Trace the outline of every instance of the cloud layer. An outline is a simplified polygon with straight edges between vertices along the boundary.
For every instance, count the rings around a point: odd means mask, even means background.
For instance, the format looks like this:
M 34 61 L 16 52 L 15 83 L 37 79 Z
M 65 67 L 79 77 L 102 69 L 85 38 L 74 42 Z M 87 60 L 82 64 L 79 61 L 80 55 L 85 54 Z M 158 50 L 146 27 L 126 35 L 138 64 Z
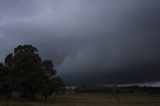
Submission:
M 41 56 L 44 58 L 52 58 L 59 73 L 67 83 L 129 83 L 150 82 L 159 81 L 160 71 L 160 29 L 160 1 L 142 0 L 124 0 L 120 1 L 116 0 L 103 0 L 99 1 L 95 0 L 44 0 L 1 0 L 0 3 L 0 53 L 0 61 L 3 61 L 5 55 L 13 50 L 13 48 L 20 44 L 32 44 L 38 48 Z

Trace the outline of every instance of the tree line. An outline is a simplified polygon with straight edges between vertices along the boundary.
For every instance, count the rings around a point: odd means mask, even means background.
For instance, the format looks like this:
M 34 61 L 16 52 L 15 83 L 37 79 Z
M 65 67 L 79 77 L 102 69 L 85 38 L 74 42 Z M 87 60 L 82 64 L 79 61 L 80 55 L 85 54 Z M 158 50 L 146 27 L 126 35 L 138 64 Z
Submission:
M 56 74 L 57 71 L 55 69 L 52 60 L 42 60 L 38 53 L 38 49 L 34 47 L 31 45 L 20 45 L 14 49 L 14 52 L 7 55 L 4 61 L 4 63 L 0 63 L 0 95 L 6 97 L 6 99 L 11 99 L 12 97 L 12 93 L 15 92 L 19 97 L 33 100 L 36 99 L 36 96 L 43 96 L 46 100 L 53 92 L 57 92 L 56 93 L 62 90 L 63 90 L 64 86 L 62 79 L 58 76 Z

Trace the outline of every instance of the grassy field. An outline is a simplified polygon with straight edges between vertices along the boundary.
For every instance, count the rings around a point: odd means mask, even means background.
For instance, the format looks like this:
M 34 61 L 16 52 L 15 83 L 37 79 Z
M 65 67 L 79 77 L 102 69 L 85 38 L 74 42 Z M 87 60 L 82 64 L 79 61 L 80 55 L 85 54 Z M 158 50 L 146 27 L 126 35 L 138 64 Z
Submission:
M 56 97 L 51 97 L 46 101 L 42 100 L 41 101 L 39 97 L 39 100 L 35 102 L 28 101 L 22 102 L 14 100 L 8 101 L 9 102 L 1 100 L 0 102 L 0 106 L 160 106 L 160 95 L 152 95 L 138 94 L 119 94 L 120 102 L 117 102 L 117 100 L 115 96 L 108 94 L 68 94 L 66 95 L 60 95 L 55 98 Z

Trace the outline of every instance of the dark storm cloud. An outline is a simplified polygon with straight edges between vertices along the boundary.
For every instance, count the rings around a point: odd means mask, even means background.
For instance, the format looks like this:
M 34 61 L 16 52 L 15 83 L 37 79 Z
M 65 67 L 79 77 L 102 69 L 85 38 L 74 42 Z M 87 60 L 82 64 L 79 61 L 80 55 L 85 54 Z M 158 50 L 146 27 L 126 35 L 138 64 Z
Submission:
M 160 1 L 142 0 L 141 1 L 135 0 L 124 0 L 120 1 L 116 0 L 103 0 L 99 1 L 95 0 L 70 0 L 66 1 L 54 0 L 17 0 L 9 2 L 11 0 L 2 0 L 0 4 L 0 39 L 1 45 L 0 60 L 4 54 L 9 53 L 13 48 L 19 44 L 29 43 L 34 45 L 39 48 L 41 55 L 45 58 L 49 58 L 53 59 L 60 74 L 66 82 L 72 81 L 74 83 L 88 82 L 89 83 L 133 83 L 159 81 L 160 71 L 160 41 L 160 10 Z

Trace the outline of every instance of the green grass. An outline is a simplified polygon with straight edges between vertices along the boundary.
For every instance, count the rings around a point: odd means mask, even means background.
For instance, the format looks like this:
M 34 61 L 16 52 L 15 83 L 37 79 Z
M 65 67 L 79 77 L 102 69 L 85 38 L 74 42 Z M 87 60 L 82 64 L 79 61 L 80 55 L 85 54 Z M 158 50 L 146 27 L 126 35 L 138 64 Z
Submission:
M 55 98 L 56 97 L 51 97 L 46 101 L 45 101 L 41 98 L 37 101 L 36 102 L 26 101 L 21 102 L 16 100 L 12 100 L 7 102 L 8 101 L 0 101 L 0 106 L 160 106 L 160 95 L 153 95 L 149 96 L 144 94 L 119 94 L 120 102 L 117 102 L 116 97 L 110 94 L 97 94 L 93 93 L 95 94 L 74 94 L 60 95 Z

